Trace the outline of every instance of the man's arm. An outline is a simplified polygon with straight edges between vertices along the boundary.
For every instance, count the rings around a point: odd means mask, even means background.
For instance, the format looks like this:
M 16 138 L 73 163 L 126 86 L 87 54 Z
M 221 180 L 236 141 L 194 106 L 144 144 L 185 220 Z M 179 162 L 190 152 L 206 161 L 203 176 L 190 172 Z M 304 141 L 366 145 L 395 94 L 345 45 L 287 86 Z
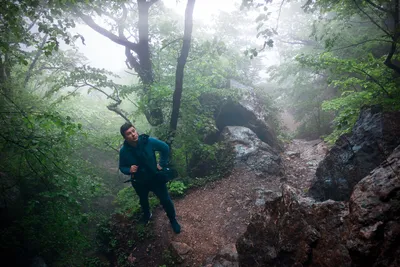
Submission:
M 122 173 L 126 175 L 130 175 L 131 174 L 130 170 L 131 166 L 130 167 L 129 163 L 124 155 L 124 154 L 121 148 L 120 152 L 119 161 L 119 169 Z
M 168 163 L 169 155 L 169 146 L 164 142 L 154 138 L 150 137 L 149 140 L 151 141 L 153 149 L 160 152 L 160 159 L 159 163 L 161 167 L 165 167 Z

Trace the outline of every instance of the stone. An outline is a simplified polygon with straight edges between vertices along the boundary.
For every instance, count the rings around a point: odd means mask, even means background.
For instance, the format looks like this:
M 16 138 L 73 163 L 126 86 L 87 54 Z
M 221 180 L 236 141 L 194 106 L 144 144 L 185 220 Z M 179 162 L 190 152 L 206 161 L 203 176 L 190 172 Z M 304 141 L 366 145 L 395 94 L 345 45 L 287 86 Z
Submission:
M 252 90 L 245 90 L 240 98 L 236 100 L 219 95 L 215 93 L 205 93 L 200 96 L 200 103 L 210 109 L 214 110 L 214 117 L 217 128 L 221 133 L 226 126 L 240 126 L 251 129 L 258 137 L 258 138 L 272 147 L 278 149 L 282 149 L 282 148 L 278 141 L 275 130 L 271 127 L 270 119 L 264 110 L 262 103 L 261 104 Z M 215 142 L 218 138 L 219 132 L 215 132 L 205 139 L 210 143 Z
M 309 195 L 317 200 L 322 201 L 329 199 L 342 201 L 348 200 L 356 184 L 390 155 L 396 146 L 400 145 L 400 111 L 394 112 L 382 112 L 375 107 L 362 109 L 360 116 L 353 129 L 351 134 L 342 135 L 330 150 L 325 158 L 320 162 L 316 171 L 317 178 L 313 183 L 309 191 Z
M 212 257 L 208 258 L 203 266 L 222 267 L 239 267 L 237 250 L 236 249 L 236 245 L 233 243 L 225 245 L 221 248 L 217 254 Z
M 355 255 L 353 261 L 356 266 L 364 266 L 371 265 L 371 262 L 376 262 L 376 266 L 399 266 L 400 260 L 400 247 L 398 242 L 400 239 L 400 146 L 398 146 L 387 160 L 356 185 L 349 201 L 349 207 L 351 211 L 347 220 L 347 225 L 348 231 L 345 236 L 348 241 L 347 248 L 352 255 Z
M 233 243 L 226 245 L 221 249 L 217 255 L 217 257 L 226 259 L 227 260 L 232 262 L 234 261 L 238 261 L 238 256 L 236 247 L 237 246 Z
M 300 152 L 288 151 L 287 151 L 284 153 L 290 157 L 300 157 Z
M 251 220 L 246 231 L 238 240 L 236 244 L 240 266 L 346 266 L 386 266 L 391 267 L 400 266 L 400 146 L 398 146 L 387 159 L 359 182 L 355 186 L 348 202 L 330 200 L 319 202 L 312 198 L 303 196 L 295 189 L 287 185 L 282 185 L 282 195 L 266 202 L 264 210 L 254 215 Z
M 253 171 L 258 175 L 261 176 L 265 174 L 279 174 L 281 170 L 281 159 L 277 152 L 267 144 L 261 141 L 253 131 L 247 128 L 239 126 L 226 126 L 221 135 L 220 140 L 226 142 L 232 146 L 234 151 L 235 156 L 234 160 L 235 164 Z
M 264 206 L 266 202 L 271 202 L 277 198 L 281 196 L 280 192 L 273 191 L 271 190 L 267 190 L 263 188 L 257 188 L 256 191 L 257 196 L 255 204 L 257 206 Z
M 180 255 L 185 255 L 189 253 L 192 249 L 191 247 L 184 243 L 172 241 L 171 244 L 172 248 Z

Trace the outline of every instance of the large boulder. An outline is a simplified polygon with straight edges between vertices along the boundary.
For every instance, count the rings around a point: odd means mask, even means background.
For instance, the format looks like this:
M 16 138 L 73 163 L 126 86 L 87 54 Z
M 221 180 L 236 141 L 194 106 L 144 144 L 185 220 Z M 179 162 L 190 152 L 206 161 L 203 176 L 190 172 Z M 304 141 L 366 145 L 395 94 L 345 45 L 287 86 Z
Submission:
M 340 232 L 343 227 L 343 218 L 346 214 L 347 209 L 345 204 L 341 202 L 328 201 L 323 203 L 314 203 L 313 199 L 300 197 L 294 188 L 287 185 L 283 186 L 282 195 L 274 200 L 266 203 L 264 212 L 255 216 L 249 225 L 246 232 L 238 239 L 237 246 L 240 266 L 299 266 L 308 265 L 314 260 L 321 261 L 330 265 L 325 265 L 321 264 L 321 266 L 350 266 L 350 256 L 345 254 L 346 249 L 340 241 Z
M 248 128 L 237 126 L 226 126 L 220 135 L 220 140 L 228 144 L 230 144 L 233 149 L 235 167 L 244 168 L 253 171 L 258 175 L 271 174 L 279 174 L 281 170 L 281 159 L 276 150 L 272 148 L 266 143 L 262 142 L 254 132 Z
M 218 137 L 219 133 L 227 126 L 242 126 L 251 129 L 258 137 L 262 141 L 274 148 L 280 148 L 280 146 L 274 129 L 270 126 L 269 117 L 264 110 L 252 90 L 247 92 L 243 92 L 239 99 L 233 99 L 229 97 L 225 97 L 214 93 L 204 93 L 200 98 L 201 104 L 213 110 L 214 117 L 216 124 L 216 126 L 219 131 L 207 137 L 214 142 Z
M 349 207 L 350 213 L 346 220 L 346 230 L 344 233 L 344 239 L 346 242 L 346 246 L 352 259 L 354 266 L 400 266 L 400 160 L 400 146 L 398 146 L 389 158 L 356 185 L 349 201 Z
M 352 133 L 341 136 L 324 160 L 320 162 L 316 172 L 317 178 L 311 187 L 309 193 L 311 197 L 321 201 L 329 199 L 338 200 L 348 200 L 355 185 L 372 170 L 380 164 L 393 150 L 396 146 L 400 144 L 400 112 L 388 112 L 384 113 L 377 107 L 362 109 L 360 116 L 353 129 Z
M 349 202 L 333 201 L 317 202 L 311 198 L 303 197 L 291 187 L 284 185 L 281 196 L 277 195 L 268 201 L 263 212 L 254 216 L 246 231 L 238 240 L 236 245 L 239 256 L 239 266 L 361 266 L 400 266 L 400 145 L 388 159 L 360 182 L 356 186 Z

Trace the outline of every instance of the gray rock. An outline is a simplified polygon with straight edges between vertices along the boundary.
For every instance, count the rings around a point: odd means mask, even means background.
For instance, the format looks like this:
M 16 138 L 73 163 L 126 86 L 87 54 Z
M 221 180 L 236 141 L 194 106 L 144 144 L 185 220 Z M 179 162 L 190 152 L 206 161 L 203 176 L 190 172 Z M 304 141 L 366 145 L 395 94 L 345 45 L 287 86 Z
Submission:
M 356 185 L 348 203 L 346 202 L 329 200 L 322 202 L 316 202 L 313 198 L 303 197 L 292 187 L 284 185 L 282 189 L 282 195 L 265 205 L 265 209 L 253 217 L 246 231 L 237 241 L 237 247 L 240 266 L 274 266 L 383 266 L 393 267 L 400 266 L 400 248 L 399 244 L 400 236 L 400 146 L 398 146 L 387 160 L 365 177 Z
M 185 255 L 189 253 L 192 249 L 191 247 L 184 243 L 172 241 L 171 244 L 172 248 L 180 255 Z
M 309 190 L 310 196 L 321 201 L 329 199 L 338 200 L 348 200 L 355 185 L 371 171 L 390 155 L 394 148 L 400 144 L 400 111 L 384 113 L 374 107 L 362 110 L 359 118 L 353 129 L 352 134 L 342 135 L 329 152 L 323 161 L 321 161 L 316 171 L 317 178 Z
M 258 138 L 272 147 L 277 149 L 281 149 L 274 129 L 270 126 L 269 117 L 265 112 L 262 105 L 251 90 L 244 90 L 239 100 L 234 100 L 230 98 L 223 97 L 214 93 L 205 93 L 200 97 L 200 101 L 203 106 L 208 106 L 208 108 L 214 109 L 214 116 L 217 128 L 221 131 L 227 126 L 242 126 L 251 129 L 258 137 Z M 212 136 L 206 139 L 216 139 Z
M 256 191 L 257 196 L 255 204 L 257 206 L 263 206 L 268 202 L 272 202 L 278 198 L 281 197 L 281 193 L 279 192 L 274 191 L 270 190 L 267 190 L 263 188 L 257 188 Z
M 284 153 L 290 157 L 300 157 L 300 152 L 288 151 L 287 151 Z
M 230 143 L 234 149 L 235 157 L 235 163 L 240 165 L 253 171 L 258 175 L 271 174 L 278 174 L 281 170 L 281 159 L 277 152 L 267 144 L 261 141 L 253 131 L 247 128 L 238 126 L 227 126 L 223 131 L 221 135 L 221 140 Z
M 234 261 L 238 261 L 238 256 L 236 246 L 233 242 L 232 244 L 225 245 L 219 252 L 217 255 L 217 257 L 226 259 L 227 260 L 232 262 Z

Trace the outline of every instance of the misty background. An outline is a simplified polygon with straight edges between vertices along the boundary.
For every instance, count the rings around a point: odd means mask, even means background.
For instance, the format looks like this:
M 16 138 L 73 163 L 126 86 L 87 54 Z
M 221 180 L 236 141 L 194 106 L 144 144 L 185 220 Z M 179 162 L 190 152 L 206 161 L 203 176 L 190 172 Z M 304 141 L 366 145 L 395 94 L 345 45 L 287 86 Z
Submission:
M 399 21 L 399 1 L 365 1 L 357 0 L 333 2 L 324 0 L 303 1 L 225 0 L 138 0 L 30 1 L 2 1 L 0 15 L 0 130 L 1 217 L 2 231 L 1 240 L 4 258 L 16 262 L 16 266 L 29 266 L 32 261 L 39 258 L 51 266 L 104 266 L 112 263 L 127 264 L 126 247 L 116 242 L 115 218 L 136 222 L 140 209 L 138 199 L 127 179 L 118 169 L 118 153 L 123 141 L 118 128 L 126 121 L 132 122 L 140 132 L 154 136 L 168 143 L 171 149 L 171 160 L 180 176 L 168 185 L 173 197 L 182 197 L 190 191 L 227 176 L 233 166 L 232 149 L 222 140 L 225 126 L 245 127 L 270 148 L 278 156 L 293 139 L 316 140 L 332 145 L 343 135 L 350 132 L 363 108 L 373 106 L 389 111 L 400 110 L 398 34 Z M 133 232 L 142 241 L 151 234 L 140 227 Z M 158 205 L 156 198 L 151 197 L 152 208 Z

